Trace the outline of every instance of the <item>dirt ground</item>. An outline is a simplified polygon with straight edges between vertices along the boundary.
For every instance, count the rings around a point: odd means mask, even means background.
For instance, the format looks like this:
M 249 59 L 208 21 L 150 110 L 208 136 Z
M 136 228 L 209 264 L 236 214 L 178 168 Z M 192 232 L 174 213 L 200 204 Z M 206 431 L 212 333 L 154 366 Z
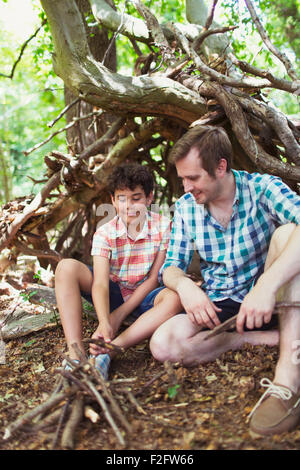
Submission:
M 122 411 L 133 428 L 131 433 L 124 433 L 125 446 L 121 445 L 96 402 L 93 407 L 100 416 L 100 420 L 95 424 L 85 417 L 76 432 L 75 445 L 76 450 L 267 450 L 297 450 L 300 446 L 300 427 L 291 433 L 265 438 L 253 439 L 248 432 L 248 415 L 264 390 L 260 385 L 260 381 L 264 376 L 272 380 L 278 353 L 277 347 L 255 346 L 245 345 L 241 351 L 229 351 L 214 362 L 188 369 L 177 364 L 173 369 L 173 379 L 166 371 L 165 366 L 152 358 L 147 341 L 114 358 L 111 366 L 110 381 L 125 379 L 133 379 L 128 383 L 138 403 L 135 409 L 123 402 Z M 7 426 L 31 409 L 44 402 L 54 390 L 58 375 L 56 369 L 60 367 L 66 350 L 62 328 L 59 324 L 53 328 L 40 331 L 5 343 L 5 363 L 0 365 L 0 450 L 48 450 L 52 448 L 49 433 L 44 431 L 33 433 L 24 430 L 19 431 L 7 440 L 2 440 Z M 87 316 L 84 320 L 84 337 L 89 338 L 95 329 L 95 322 Z M 61 449 L 59 442 L 55 449 Z

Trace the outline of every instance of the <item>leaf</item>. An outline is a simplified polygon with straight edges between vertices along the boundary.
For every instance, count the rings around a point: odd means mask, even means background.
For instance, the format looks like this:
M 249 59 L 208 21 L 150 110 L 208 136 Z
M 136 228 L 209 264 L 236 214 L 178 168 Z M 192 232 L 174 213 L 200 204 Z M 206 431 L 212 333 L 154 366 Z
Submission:
M 40 373 L 46 370 L 45 369 L 43 362 L 42 364 L 42 362 L 38 364 L 37 365 L 34 369 L 35 374 L 36 373 Z
M 179 384 L 175 384 L 177 385 L 168 388 L 168 394 L 169 398 L 173 399 L 177 394 L 178 392 L 178 388 L 179 390 L 180 386 Z
M 205 377 L 207 381 L 207 382 L 211 382 L 216 380 L 219 378 L 214 374 L 210 375 L 209 375 Z

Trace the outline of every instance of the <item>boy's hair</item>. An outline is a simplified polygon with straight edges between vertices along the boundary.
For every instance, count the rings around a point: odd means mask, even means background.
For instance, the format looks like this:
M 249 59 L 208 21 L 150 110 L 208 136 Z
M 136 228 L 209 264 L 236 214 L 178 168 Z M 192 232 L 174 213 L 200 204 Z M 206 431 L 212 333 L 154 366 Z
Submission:
M 149 171 L 146 167 L 136 163 L 126 163 L 118 166 L 113 170 L 108 179 L 108 189 L 111 195 L 114 196 L 116 190 L 121 190 L 127 188 L 134 190 L 137 186 L 141 186 L 145 193 L 147 198 L 153 190 L 154 186 L 154 181 L 153 177 Z
M 189 151 L 193 148 L 197 149 L 202 162 L 202 167 L 207 171 L 210 176 L 215 176 L 215 171 L 221 159 L 224 158 L 227 162 L 227 171 L 228 173 L 231 169 L 233 153 L 231 143 L 225 130 L 221 127 L 207 126 L 200 126 L 200 125 L 192 128 L 185 133 L 176 143 L 172 149 L 169 156 L 170 161 L 174 164 L 180 160 L 184 159 Z

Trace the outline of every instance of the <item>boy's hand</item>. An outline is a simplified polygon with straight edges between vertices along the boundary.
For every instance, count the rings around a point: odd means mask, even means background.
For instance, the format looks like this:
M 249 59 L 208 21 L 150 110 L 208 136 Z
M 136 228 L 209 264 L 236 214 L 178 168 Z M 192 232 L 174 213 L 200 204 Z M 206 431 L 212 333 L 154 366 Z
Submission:
M 92 336 L 93 339 L 101 339 L 106 342 L 110 343 L 114 336 L 114 332 L 112 327 L 109 322 L 103 322 L 99 324 L 99 325 Z M 108 352 L 108 350 L 107 349 L 95 344 L 91 343 L 89 348 L 92 355 L 104 354 Z

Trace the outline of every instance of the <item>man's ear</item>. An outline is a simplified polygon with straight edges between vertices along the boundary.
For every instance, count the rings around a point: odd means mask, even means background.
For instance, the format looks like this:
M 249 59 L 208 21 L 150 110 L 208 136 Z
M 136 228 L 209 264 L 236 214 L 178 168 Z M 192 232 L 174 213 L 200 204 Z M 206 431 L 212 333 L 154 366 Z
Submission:
M 218 165 L 217 170 L 218 174 L 221 176 L 222 176 L 226 173 L 227 169 L 227 162 L 225 158 L 221 158 Z

